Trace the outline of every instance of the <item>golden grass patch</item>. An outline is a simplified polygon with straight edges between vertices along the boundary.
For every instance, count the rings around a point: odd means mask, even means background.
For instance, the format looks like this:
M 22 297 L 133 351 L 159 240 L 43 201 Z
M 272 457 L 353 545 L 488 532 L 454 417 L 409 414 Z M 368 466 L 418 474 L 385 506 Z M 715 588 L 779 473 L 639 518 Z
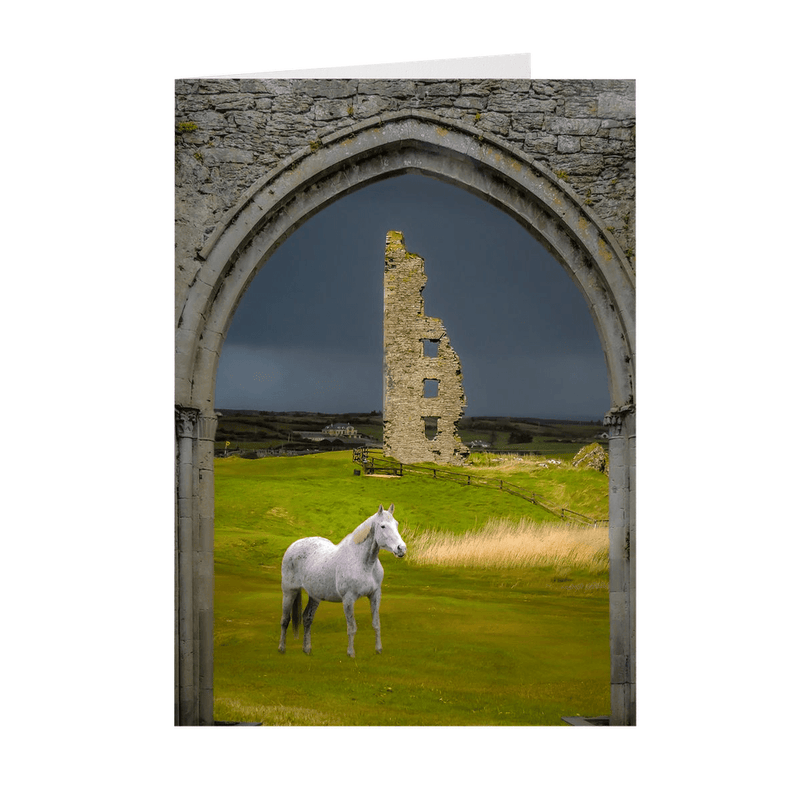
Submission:
M 530 520 L 492 519 L 478 530 L 461 535 L 432 530 L 407 530 L 402 533 L 409 546 L 407 558 L 413 563 L 442 566 L 505 568 L 530 567 L 579 568 L 597 572 L 605 571 L 608 565 L 608 526 L 593 527 L 566 523 L 537 524 Z
M 271 726 L 323 726 L 333 724 L 331 718 L 326 714 L 307 708 L 278 705 L 267 706 L 246 704 L 234 699 L 224 698 L 215 698 L 215 718 L 224 721 L 247 722 L 260 722 L 264 725 Z

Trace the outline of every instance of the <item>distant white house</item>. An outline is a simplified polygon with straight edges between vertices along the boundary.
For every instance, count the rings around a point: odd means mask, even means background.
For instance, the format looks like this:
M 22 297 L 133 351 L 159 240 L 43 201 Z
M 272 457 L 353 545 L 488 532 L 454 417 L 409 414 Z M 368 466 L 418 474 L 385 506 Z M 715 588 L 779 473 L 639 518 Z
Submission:
M 341 438 L 349 438 L 358 437 L 359 433 L 355 427 L 349 423 L 336 422 L 325 427 L 322 432 L 325 437 L 329 436 Z
M 292 435 L 300 439 L 316 442 L 334 442 L 337 440 L 344 444 L 356 445 L 373 443 L 373 440 L 364 436 L 350 423 L 332 423 L 324 428 L 320 431 L 308 431 L 296 430 L 292 431 Z

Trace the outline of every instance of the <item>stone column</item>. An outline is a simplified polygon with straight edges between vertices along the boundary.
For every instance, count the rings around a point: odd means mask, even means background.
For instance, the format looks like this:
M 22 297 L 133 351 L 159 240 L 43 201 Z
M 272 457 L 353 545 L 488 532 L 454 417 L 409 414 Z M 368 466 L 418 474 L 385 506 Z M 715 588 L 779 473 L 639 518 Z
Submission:
M 198 420 L 198 410 L 179 406 L 176 410 L 176 429 L 178 452 L 176 497 L 177 501 L 176 607 L 177 649 L 177 725 L 197 725 L 199 718 L 198 695 L 196 684 L 195 655 L 193 567 L 193 539 L 195 500 L 194 491 L 194 441 Z
M 198 466 L 199 532 L 194 548 L 195 582 L 194 591 L 198 638 L 197 645 L 199 676 L 199 725 L 213 725 L 213 632 L 214 552 L 214 443 L 219 414 L 200 414 L 197 444 Z
M 610 725 L 627 726 L 636 725 L 635 623 L 635 408 L 631 405 L 609 410 L 604 422 L 609 426 L 609 581 L 610 615 L 611 697 Z

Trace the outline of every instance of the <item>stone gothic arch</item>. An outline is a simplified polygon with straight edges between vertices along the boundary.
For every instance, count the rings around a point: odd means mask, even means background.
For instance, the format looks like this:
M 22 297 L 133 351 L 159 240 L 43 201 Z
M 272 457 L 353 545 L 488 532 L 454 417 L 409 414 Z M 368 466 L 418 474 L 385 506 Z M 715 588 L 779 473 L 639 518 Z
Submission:
M 635 394 L 635 284 L 633 272 L 617 241 L 571 189 L 541 165 L 504 140 L 459 121 L 447 120 L 428 111 L 413 109 L 386 114 L 323 137 L 287 159 L 254 184 L 219 223 L 196 255 L 194 279 L 183 297 L 176 329 L 177 509 L 176 540 L 176 724 L 213 724 L 213 448 L 216 423 L 214 404 L 216 372 L 225 336 L 238 304 L 253 278 L 280 244 L 307 219 L 337 199 L 375 181 L 406 173 L 424 174 L 457 185 L 505 211 L 525 227 L 560 263 L 583 293 L 605 352 L 612 407 L 605 422 L 610 426 L 609 452 L 611 719 L 612 725 L 635 725 L 635 538 L 634 534 Z

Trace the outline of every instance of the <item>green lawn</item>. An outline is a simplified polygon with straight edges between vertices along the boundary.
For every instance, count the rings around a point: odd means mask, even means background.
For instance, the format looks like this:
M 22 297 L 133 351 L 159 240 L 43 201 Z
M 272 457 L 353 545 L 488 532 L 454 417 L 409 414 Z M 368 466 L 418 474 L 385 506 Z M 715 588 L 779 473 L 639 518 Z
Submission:
M 401 532 L 416 526 L 463 532 L 492 516 L 549 520 L 553 517 L 522 499 L 493 490 L 410 476 L 399 479 L 355 476 L 349 453 L 260 460 L 216 459 L 215 626 L 215 719 L 308 725 L 560 725 L 560 716 L 596 716 L 609 714 L 609 637 L 607 575 L 546 570 L 448 569 L 419 565 L 381 553 L 386 572 L 381 609 L 383 654 L 376 655 L 367 598 L 356 603 L 356 659 L 347 658 L 344 615 L 340 604 L 322 603 L 312 629 L 313 655 L 306 656 L 290 631 L 284 656 L 277 651 L 281 602 L 280 561 L 286 546 L 301 536 L 323 535 L 337 542 L 383 504 L 395 503 Z

